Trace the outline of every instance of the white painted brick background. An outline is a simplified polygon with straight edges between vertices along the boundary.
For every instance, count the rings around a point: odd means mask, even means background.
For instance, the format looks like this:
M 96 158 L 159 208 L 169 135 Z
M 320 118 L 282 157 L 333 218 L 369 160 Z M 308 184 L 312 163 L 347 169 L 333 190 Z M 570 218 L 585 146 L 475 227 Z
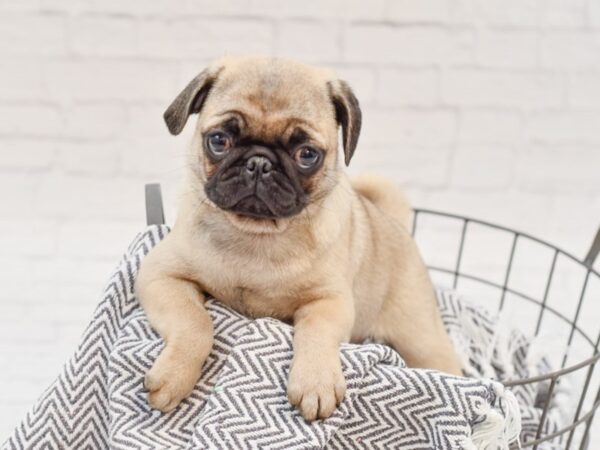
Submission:
M 0 313 L 0 440 L 50 381 L 74 347 L 91 314 L 106 276 L 132 236 L 144 226 L 143 185 L 147 182 L 162 182 L 169 221 L 174 217 L 174 200 L 191 130 L 174 139 L 162 123 L 162 111 L 185 84 L 213 58 L 226 53 L 259 53 L 291 57 L 332 67 L 354 87 L 364 109 L 364 130 L 351 172 L 376 171 L 392 177 L 405 188 L 416 205 L 471 215 L 520 229 L 559 244 L 582 257 L 600 221 L 600 0 L 305 0 L 127 0 L 0 0 Z

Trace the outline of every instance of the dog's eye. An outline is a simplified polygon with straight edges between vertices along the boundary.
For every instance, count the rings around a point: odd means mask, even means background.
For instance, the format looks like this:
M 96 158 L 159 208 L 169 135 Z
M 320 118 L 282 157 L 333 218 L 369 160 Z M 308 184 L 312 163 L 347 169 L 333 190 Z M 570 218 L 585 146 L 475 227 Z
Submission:
M 232 140 L 230 136 L 223 132 L 213 132 L 208 135 L 206 139 L 207 147 L 212 154 L 216 156 L 222 156 L 232 145 Z
M 297 150 L 295 154 L 295 158 L 296 162 L 300 168 L 307 169 L 315 165 L 319 160 L 320 156 L 320 152 L 316 149 L 312 147 L 308 146 L 302 146 Z

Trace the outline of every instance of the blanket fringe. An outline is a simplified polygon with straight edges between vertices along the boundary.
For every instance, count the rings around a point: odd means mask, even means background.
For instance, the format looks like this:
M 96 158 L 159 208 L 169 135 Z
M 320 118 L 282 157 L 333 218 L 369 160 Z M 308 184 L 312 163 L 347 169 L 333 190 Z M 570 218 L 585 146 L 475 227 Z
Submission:
M 491 362 L 495 360 L 503 369 L 503 379 L 510 379 L 514 377 L 514 363 L 511 357 L 523 343 L 521 339 L 516 338 L 508 332 L 510 326 L 497 326 L 491 335 L 482 325 L 475 316 L 462 312 L 457 315 L 459 329 L 449 329 L 449 335 L 458 353 L 463 369 L 467 375 L 471 377 L 492 379 L 497 377 L 496 369 Z M 497 315 L 494 320 L 499 324 L 507 322 L 506 315 Z
M 508 450 L 511 443 L 516 441 L 520 449 L 519 435 L 521 430 L 521 417 L 518 401 L 512 392 L 504 388 L 502 384 L 494 382 L 492 386 L 496 395 L 496 398 L 493 406 L 485 402 L 481 404 L 478 411 L 481 421 L 473 425 L 471 437 L 466 439 L 463 443 L 464 450 Z

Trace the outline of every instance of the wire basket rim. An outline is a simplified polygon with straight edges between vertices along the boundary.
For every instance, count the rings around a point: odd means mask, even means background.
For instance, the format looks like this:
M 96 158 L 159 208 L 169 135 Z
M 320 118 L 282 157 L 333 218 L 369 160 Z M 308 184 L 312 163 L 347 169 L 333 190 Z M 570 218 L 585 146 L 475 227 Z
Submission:
M 580 264 L 592 273 L 600 278 L 600 272 L 593 267 L 593 265 L 588 265 L 583 258 L 578 257 L 558 246 L 550 242 L 519 230 L 487 221 L 464 215 L 425 208 L 413 208 L 413 211 L 418 214 L 428 214 L 442 216 L 454 219 L 470 222 L 487 226 L 500 230 L 515 234 L 547 246 Z
M 487 221 L 459 214 L 425 208 L 413 208 L 414 213 L 413 226 L 413 234 L 415 229 L 416 217 L 419 214 L 427 214 L 459 220 L 465 223 L 473 223 L 514 234 L 533 241 L 548 247 L 581 265 L 587 271 L 600 279 L 600 272 L 580 258 L 549 242 L 529 234 L 506 226 L 500 225 Z M 507 387 L 535 383 L 560 377 L 565 374 L 570 373 L 591 365 L 595 365 L 600 359 L 600 352 L 598 349 L 598 343 L 594 344 L 592 340 L 579 326 L 575 325 L 576 330 L 581 334 L 594 349 L 592 356 L 581 361 L 576 362 L 567 366 L 542 375 L 523 378 L 517 378 L 500 381 Z M 429 267 L 435 270 L 447 271 L 454 273 L 449 269 L 444 269 L 436 267 Z M 573 325 L 573 321 L 565 317 L 563 318 Z M 460 276 L 470 276 L 467 274 L 463 274 L 459 273 Z M 486 280 L 479 280 L 483 282 L 490 283 Z M 503 286 L 494 286 L 500 288 Z

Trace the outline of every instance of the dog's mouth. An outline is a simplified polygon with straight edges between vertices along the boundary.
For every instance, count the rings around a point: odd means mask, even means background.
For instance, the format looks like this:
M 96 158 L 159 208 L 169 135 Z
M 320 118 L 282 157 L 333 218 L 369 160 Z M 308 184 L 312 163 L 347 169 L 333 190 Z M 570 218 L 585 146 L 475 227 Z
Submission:
M 308 199 L 303 193 L 299 194 L 282 174 L 274 173 L 272 177 L 262 180 L 246 180 L 244 176 L 230 177 L 214 176 L 205 185 L 205 192 L 207 196 L 216 206 L 225 211 L 241 216 L 258 220 L 276 220 L 288 218 L 299 214 L 306 204 Z
M 261 220 L 269 220 L 276 219 L 277 216 L 265 201 L 256 195 L 250 195 L 243 198 L 227 210 L 240 216 Z
M 278 233 L 283 231 L 287 228 L 288 220 L 284 217 L 276 216 L 267 203 L 255 195 L 251 195 L 244 198 L 238 202 L 232 207 L 227 209 L 221 208 L 225 211 L 226 215 L 232 224 L 243 231 L 258 234 Z

